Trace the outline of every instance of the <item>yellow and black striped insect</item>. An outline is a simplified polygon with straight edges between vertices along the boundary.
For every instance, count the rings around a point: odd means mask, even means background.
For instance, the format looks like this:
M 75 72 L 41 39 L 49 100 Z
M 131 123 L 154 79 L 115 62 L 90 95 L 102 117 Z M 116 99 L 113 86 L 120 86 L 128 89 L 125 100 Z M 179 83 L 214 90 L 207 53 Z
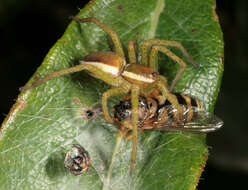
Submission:
M 178 118 L 176 114 L 178 112 L 168 100 L 161 104 L 157 98 L 158 97 L 149 97 L 139 96 L 139 109 L 138 113 L 139 117 L 138 128 L 138 132 L 145 130 L 177 131 L 181 131 L 197 133 L 206 133 L 215 131 L 219 129 L 223 126 L 223 121 L 216 116 L 203 110 L 202 105 L 195 99 L 185 95 L 178 93 L 173 93 L 177 99 L 182 109 L 182 117 Z M 129 97 L 123 99 L 118 105 L 114 106 L 113 118 L 115 122 L 120 128 L 123 132 L 124 136 L 128 133 L 129 130 L 132 130 L 132 116 L 131 101 Z M 132 138 L 132 134 L 125 138 L 128 139 Z

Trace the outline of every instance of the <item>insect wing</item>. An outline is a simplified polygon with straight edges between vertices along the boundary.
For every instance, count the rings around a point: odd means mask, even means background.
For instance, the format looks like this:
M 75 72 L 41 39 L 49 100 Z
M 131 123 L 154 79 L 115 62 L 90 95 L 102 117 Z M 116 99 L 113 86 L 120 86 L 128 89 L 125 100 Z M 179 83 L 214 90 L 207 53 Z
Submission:
M 156 127 L 152 128 L 155 130 L 168 131 L 181 131 L 197 133 L 206 133 L 213 132 L 223 127 L 224 123 L 220 118 L 207 112 L 202 111 L 198 111 L 198 115 L 197 118 L 192 119 L 192 121 L 181 124 L 177 124 L 174 122 L 170 122 L 160 123 L 154 126 Z

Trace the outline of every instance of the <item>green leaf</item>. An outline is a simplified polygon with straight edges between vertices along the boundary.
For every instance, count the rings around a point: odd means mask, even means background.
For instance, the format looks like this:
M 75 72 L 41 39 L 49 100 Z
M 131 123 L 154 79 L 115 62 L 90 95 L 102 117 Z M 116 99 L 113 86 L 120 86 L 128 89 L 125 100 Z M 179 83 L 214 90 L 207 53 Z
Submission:
M 93 189 L 112 189 L 116 190 L 125 189 L 176 189 L 195 189 L 207 159 L 208 151 L 205 141 L 206 135 L 177 132 L 170 132 L 146 131 L 139 135 L 138 150 L 135 169 L 133 175 L 129 176 L 129 171 L 132 148 L 132 142 L 116 139 L 118 130 L 116 126 L 106 123 L 103 117 L 98 115 L 92 120 L 85 119 L 85 110 L 99 107 L 102 93 L 111 87 L 83 72 L 53 79 L 34 89 L 21 93 L 2 126 L 0 136 L 0 189 Z M 187 63 L 187 68 L 176 86 L 175 90 L 196 98 L 201 102 L 208 111 L 213 112 L 220 85 L 223 69 L 223 42 L 221 30 L 214 10 L 215 6 L 214 1 L 196 0 L 184 0 L 180 1 L 168 0 L 149 1 L 143 0 L 132 1 L 110 0 L 95 0 L 79 12 L 78 17 L 88 17 L 93 15 L 116 31 L 125 47 L 130 39 L 138 39 L 139 46 L 146 39 L 154 38 L 178 41 L 184 46 L 200 67 L 196 69 L 183 58 Z M 42 77 L 51 72 L 76 65 L 82 57 L 90 53 L 110 49 L 109 39 L 103 31 L 93 24 L 89 23 L 80 24 L 72 22 L 68 27 L 65 33 L 51 49 L 42 64 L 29 82 L 30 85 L 37 77 Z M 72 176 L 63 166 L 64 155 L 73 143 L 79 143 L 89 152 L 92 165 L 87 173 L 77 176 Z M 164 75 L 171 81 L 179 69 L 178 65 L 165 56 L 160 55 L 159 61 L 160 73 Z M 182 58 L 183 54 L 175 48 L 170 49 Z M 111 100 L 110 107 L 118 103 L 118 97 Z

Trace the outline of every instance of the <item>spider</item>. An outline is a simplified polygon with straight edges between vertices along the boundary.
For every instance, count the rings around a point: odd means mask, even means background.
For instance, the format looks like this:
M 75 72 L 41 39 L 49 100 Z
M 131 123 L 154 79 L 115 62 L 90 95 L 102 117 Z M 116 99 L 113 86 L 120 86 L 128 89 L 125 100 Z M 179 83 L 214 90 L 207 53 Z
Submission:
M 164 46 L 171 46 L 179 48 L 188 61 L 192 63 L 196 68 L 197 65 L 190 57 L 188 53 L 185 49 L 179 42 L 156 39 L 151 39 L 144 41 L 141 47 L 141 58 L 139 62 L 138 60 L 137 43 L 135 39 L 128 42 L 128 61 L 125 57 L 124 51 L 120 40 L 117 34 L 109 27 L 105 25 L 94 17 L 84 18 L 73 17 L 74 21 L 85 23 L 86 22 L 90 22 L 95 24 L 107 33 L 113 41 L 114 52 L 108 51 L 102 51 L 93 53 L 84 57 L 80 64 L 73 67 L 53 72 L 49 74 L 42 79 L 35 82 L 29 86 L 24 87 L 25 90 L 36 87 L 50 79 L 53 78 L 59 77 L 66 74 L 77 72 L 84 70 L 88 71 L 93 76 L 115 87 L 104 92 L 101 99 L 103 113 L 107 122 L 113 123 L 113 120 L 109 113 L 107 105 L 107 100 L 112 96 L 116 96 L 129 93 L 131 94 L 132 118 L 132 139 L 133 143 L 131 160 L 130 173 L 131 175 L 134 168 L 137 148 L 138 130 L 138 123 L 139 95 L 148 96 L 156 90 L 159 90 L 161 95 L 158 100 L 162 103 L 166 100 L 170 101 L 173 106 L 177 111 L 176 115 L 180 119 L 183 114 L 182 108 L 181 108 L 175 95 L 171 93 L 174 89 L 175 85 L 180 78 L 186 67 L 186 63 L 167 48 Z M 157 56 L 158 52 L 162 52 L 181 66 L 169 89 L 168 83 L 166 78 L 158 73 L 157 68 Z

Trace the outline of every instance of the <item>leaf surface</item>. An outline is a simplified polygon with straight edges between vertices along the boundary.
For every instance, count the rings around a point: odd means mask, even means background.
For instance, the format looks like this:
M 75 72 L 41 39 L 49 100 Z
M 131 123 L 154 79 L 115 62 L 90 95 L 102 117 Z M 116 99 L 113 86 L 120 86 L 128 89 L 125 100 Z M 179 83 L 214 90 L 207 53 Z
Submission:
M 101 115 L 97 115 L 94 119 L 89 120 L 85 119 L 85 110 L 91 109 L 101 106 L 101 94 L 111 87 L 85 73 L 81 72 L 51 80 L 37 88 L 21 93 L 2 126 L 0 136 L 0 189 L 81 189 L 93 190 L 102 189 L 112 189 L 116 190 L 127 189 L 164 189 L 177 190 L 181 189 L 190 190 L 195 189 L 207 159 L 208 151 L 205 141 L 207 135 L 176 132 L 170 132 L 146 131 L 139 135 L 138 150 L 135 169 L 133 175 L 129 176 L 129 171 L 132 148 L 132 142 L 117 139 L 117 127 L 107 123 Z M 198 69 L 194 68 L 183 56 L 177 48 L 169 48 L 188 63 L 184 74 L 177 84 L 175 90 L 194 97 L 199 100 L 206 110 L 213 112 L 220 85 L 223 69 L 223 40 L 219 24 L 215 14 L 215 5 L 214 1 L 196 0 L 183 0 L 179 1 L 169 0 L 148 1 L 144 0 L 133 1 L 109 0 L 98 0 L 90 2 L 78 15 L 81 19 L 93 15 L 114 30 L 120 37 L 125 48 L 129 40 L 137 39 L 140 46 L 144 40 L 154 38 L 177 41 L 181 43 L 199 65 Z M 43 62 L 29 82 L 30 85 L 37 77 L 42 77 L 51 72 L 76 65 L 83 56 L 96 51 L 110 50 L 111 45 L 109 39 L 103 31 L 93 24 L 89 23 L 79 24 L 73 21 L 68 27 L 64 34 L 50 50 Z M 90 154 L 92 166 L 87 173 L 75 177 L 67 171 L 63 165 L 65 154 L 74 142 L 81 144 Z M 179 69 L 178 65 L 165 56 L 159 54 L 159 71 L 171 81 Z M 110 108 L 117 104 L 119 99 L 115 98 L 110 100 Z M 115 149 L 117 154 L 112 155 Z

